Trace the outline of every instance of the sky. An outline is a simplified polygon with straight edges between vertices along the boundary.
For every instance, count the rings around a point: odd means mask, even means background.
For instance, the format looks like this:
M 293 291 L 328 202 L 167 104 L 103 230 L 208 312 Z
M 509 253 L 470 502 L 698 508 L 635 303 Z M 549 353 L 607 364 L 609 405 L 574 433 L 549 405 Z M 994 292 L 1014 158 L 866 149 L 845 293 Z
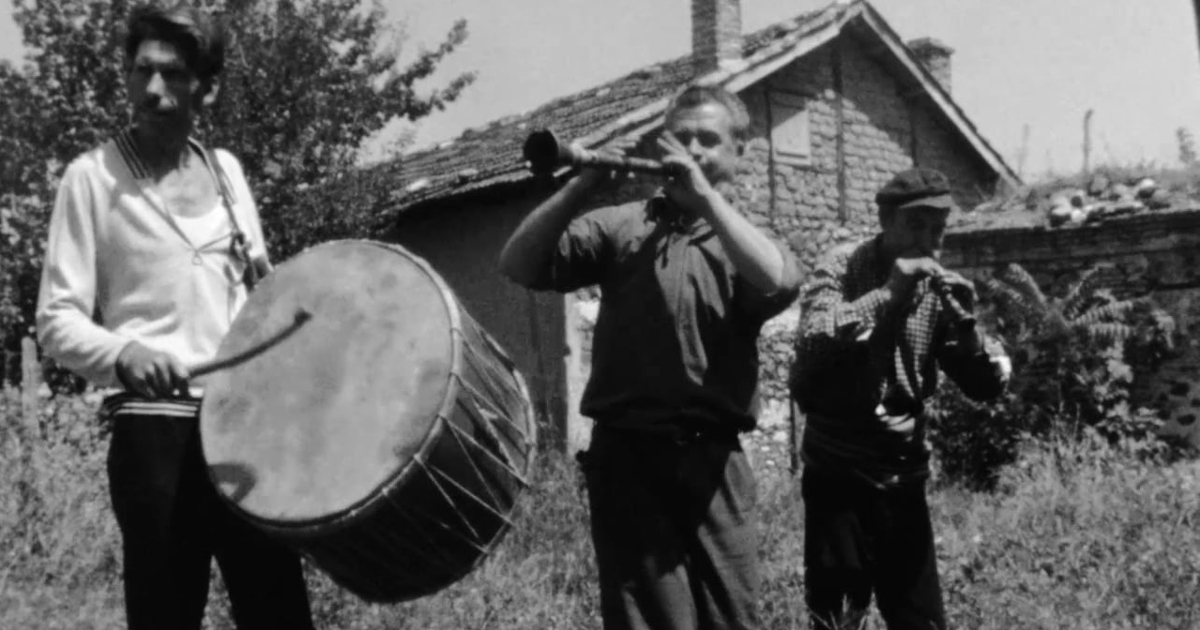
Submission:
M 952 47 L 953 96 L 984 136 L 1025 178 L 1076 171 L 1082 164 L 1083 118 L 1092 109 L 1092 162 L 1096 163 L 1175 165 L 1179 157 L 1174 131 L 1183 126 L 1200 136 L 1200 57 L 1195 16 L 1190 0 L 872 0 L 872 4 L 902 38 L 933 37 Z M 652 63 L 686 54 L 690 47 L 690 0 L 381 0 L 391 18 L 402 22 L 404 60 L 423 47 L 435 47 L 457 18 L 467 19 L 469 35 L 463 46 L 444 62 L 425 87 L 442 84 L 462 71 L 475 71 L 479 78 L 445 111 L 420 120 L 413 137 L 414 147 L 435 143 L 504 116 L 531 110 L 551 99 L 588 88 Z M 749 32 L 829 4 L 832 0 L 741 0 L 743 31 Z M 0 0 L 0 59 L 18 60 L 22 53 L 8 0 Z M 402 130 L 394 124 L 376 144 L 383 147 Z M 1019 157 L 1025 127 L 1029 130 L 1024 163 Z

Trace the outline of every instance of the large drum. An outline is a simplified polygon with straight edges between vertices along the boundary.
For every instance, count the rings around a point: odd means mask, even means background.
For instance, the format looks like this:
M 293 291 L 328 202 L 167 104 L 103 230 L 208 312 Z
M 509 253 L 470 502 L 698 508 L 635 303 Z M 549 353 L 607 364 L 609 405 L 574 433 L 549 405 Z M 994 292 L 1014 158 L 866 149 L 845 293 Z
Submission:
M 535 419 L 523 380 L 501 348 L 462 310 L 451 291 L 427 263 L 400 247 L 369 241 L 338 241 L 314 247 L 285 262 L 261 282 L 233 323 L 218 356 L 229 356 L 278 340 L 251 360 L 210 376 L 200 412 L 203 449 L 217 491 L 238 513 L 269 534 L 301 551 L 338 583 L 368 601 L 397 602 L 433 593 L 466 575 L 490 552 L 510 526 L 514 503 L 527 484 L 535 441 Z M 283 339 L 276 333 L 293 325 L 298 312 L 312 317 Z

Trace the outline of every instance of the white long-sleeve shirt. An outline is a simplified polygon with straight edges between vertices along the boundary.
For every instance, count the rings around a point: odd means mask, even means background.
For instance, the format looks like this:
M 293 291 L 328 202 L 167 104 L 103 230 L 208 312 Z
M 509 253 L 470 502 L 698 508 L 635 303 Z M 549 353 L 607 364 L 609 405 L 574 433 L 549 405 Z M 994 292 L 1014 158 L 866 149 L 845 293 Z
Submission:
M 212 358 L 247 296 L 242 280 L 244 264 L 231 254 L 229 212 L 219 203 L 211 210 L 221 214 L 203 227 L 217 238 L 195 243 L 189 236 L 190 229 L 170 214 L 134 150 L 129 131 L 72 161 L 64 173 L 51 218 L 37 311 L 38 340 L 45 353 L 99 387 L 119 387 L 115 369 L 116 359 L 126 344 L 135 340 L 153 349 L 171 353 L 187 365 Z M 233 211 L 249 245 L 251 259 L 266 256 L 259 216 L 239 163 L 230 153 L 217 149 L 216 154 L 234 199 Z

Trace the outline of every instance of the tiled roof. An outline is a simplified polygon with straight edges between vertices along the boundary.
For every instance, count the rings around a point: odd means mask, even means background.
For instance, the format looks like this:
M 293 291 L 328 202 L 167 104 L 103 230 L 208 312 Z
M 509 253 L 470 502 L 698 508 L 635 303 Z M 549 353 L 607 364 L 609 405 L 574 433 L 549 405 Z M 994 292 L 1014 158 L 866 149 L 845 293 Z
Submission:
M 655 119 L 667 99 L 695 77 L 691 54 L 642 68 L 597 87 L 556 99 L 531 111 L 499 119 L 483 127 L 464 131 L 459 137 L 432 148 L 415 151 L 369 169 L 397 183 L 383 212 L 392 216 L 422 202 L 530 178 L 521 152 L 525 138 L 533 131 L 551 127 L 563 141 L 578 140 L 591 148 Z M 1003 179 L 1018 181 L 1015 175 L 954 102 L 916 61 L 896 34 L 865 0 L 837 3 L 767 27 L 744 37 L 742 63 L 733 69 L 716 71 L 702 77 L 738 90 L 734 83 L 754 80 L 764 72 L 816 45 L 857 15 L 880 38 L 891 55 L 903 57 L 901 72 L 915 72 L 914 77 L 930 91 L 935 103 Z
M 551 126 L 560 138 L 567 140 L 590 137 L 623 115 L 672 95 L 694 78 L 691 55 L 641 68 L 597 87 L 553 100 L 529 112 L 498 119 L 483 127 L 465 130 L 459 137 L 430 148 L 403 155 L 390 162 L 371 168 L 382 169 L 398 182 L 389 211 L 399 211 L 423 201 L 528 177 L 521 151 L 522 144 L 530 132 Z M 744 55 L 748 57 L 781 40 L 800 36 L 810 27 L 824 23 L 842 7 L 831 7 L 768 26 L 744 38 Z

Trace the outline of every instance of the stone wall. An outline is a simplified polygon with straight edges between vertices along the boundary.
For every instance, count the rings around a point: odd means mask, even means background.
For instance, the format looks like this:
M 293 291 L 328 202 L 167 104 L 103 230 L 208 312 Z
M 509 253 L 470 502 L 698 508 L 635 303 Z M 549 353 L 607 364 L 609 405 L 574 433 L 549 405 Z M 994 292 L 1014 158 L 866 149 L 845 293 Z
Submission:
M 1149 296 L 1176 319 L 1180 354 L 1167 362 L 1156 374 L 1136 374 L 1135 403 L 1155 407 L 1167 421 L 1166 432 L 1183 436 L 1200 446 L 1200 425 L 1194 421 L 1200 414 L 1200 236 L 1200 210 L 1162 211 L 1118 218 L 1071 228 L 1024 228 L 948 234 L 943 263 L 976 278 L 1014 261 L 1029 271 L 1048 294 L 1059 295 L 1085 271 L 1097 263 L 1110 263 L 1111 270 L 1101 274 L 1101 284 L 1123 298 Z
M 807 273 L 822 254 L 838 244 L 867 238 L 878 230 L 874 193 L 896 173 L 917 164 L 941 169 L 954 179 L 956 199 L 965 207 L 972 207 L 993 191 L 996 177 L 930 106 L 912 95 L 916 86 L 900 85 L 888 70 L 861 51 L 852 35 L 843 35 L 741 92 L 752 118 L 752 131 L 736 184 L 727 193 L 752 221 L 792 246 Z M 798 313 L 793 309 L 767 326 L 760 344 L 762 369 L 760 389 L 764 409 L 777 409 L 786 398 L 786 374 L 792 358 L 791 344 Z M 568 359 L 570 423 L 573 447 L 581 446 L 587 432 L 586 421 L 578 415 L 579 397 L 587 377 L 590 337 L 584 316 L 568 345 L 580 351 Z M 648 196 L 657 185 L 653 179 L 639 178 L 620 180 L 595 197 L 596 208 Z M 783 134 L 797 128 L 807 131 L 807 155 L 796 155 L 777 150 Z M 569 298 L 567 308 L 578 313 L 594 312 L 598 292 L 588 289 Z M 786 115 L 790 112 L 805 117 L 798 121 Z M 791 109 L 780 109 L 780 101 L 790 104 Z
M 895 173 L 918 164 L 946 171 L 955 185 L 955 195 L 962 207 L 972 207 L 992 193 L 996 179 L 972 150 L 927 104 L 911 95 L 915 87 L 899 84 L 888 70 L 861 51 L 852 36 L 844 35 L 800 59 L 742 93 L 754 122 L 753 138 L 748 149 L 740 201 L 751 216 L 794 244 L 806 271 L 812 268 L 819 256 L 838 244 L 872 235 L 878 228 L 874 195 Z M 799 95 L 806 104 L 811 154 L 807 161 L 792 159 L 771 150 L 786 122 L 776 103 L 779 95 Z

